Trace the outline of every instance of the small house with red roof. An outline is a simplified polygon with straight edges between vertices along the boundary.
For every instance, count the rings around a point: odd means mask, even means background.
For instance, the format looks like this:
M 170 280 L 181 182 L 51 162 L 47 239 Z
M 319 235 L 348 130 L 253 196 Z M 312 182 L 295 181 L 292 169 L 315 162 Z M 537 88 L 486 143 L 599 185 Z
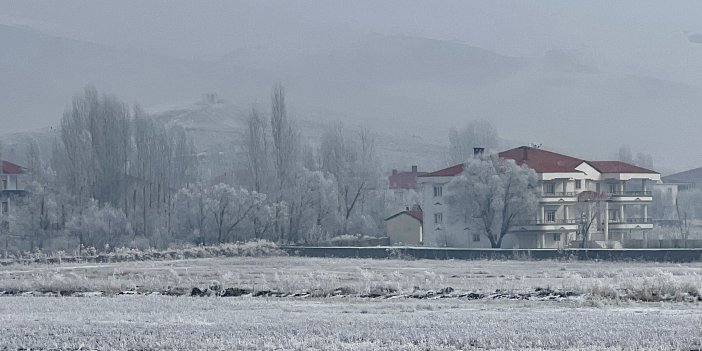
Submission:
M 386 232 L 392 246 L 393 245 L 403 245 L 416 246 L 423 245 L 423 213 L 420 206 L 415 206 L 411 208 L 407 207 L 404 211 L 399 212 L 385 219 L 386 228 Z
M 619 247 L 629 233 L 652 230 L 654 221 L 648 216 L 648 208 L 653 199 L 650 189 L 653 184 L 661 181 L 660 174 L 655 171 L 618 161 L 590 161 L 528 146 L 522 146 L 498 153 L 500 158 L 513 160 L 519 165 L 531 168 L 537 173 L 539 198 L 538 210 L 532 219 L 515 224 L 503 243 L 503 248 L 563 248 L 576 246 L 583 242 L 590 246 L 603 247 Z M 464 170 L 463 163 L 419 176 L 423 202 L 425 244 L 445 246 L 447 236 L 457 240 L 460 246 L 475 247 L 490 247 L 489 241 L 478 233 L 469 233 L 470 229 L 461 225 L 448 225 L 449 208 L 444 199 L 445 186 Z M 597 206 L 582 206 L 583 201 Z M 476 149 L 476 157 L 481 153 L 482 149 Z
M 9 214 L 11 204 L 14 199 L 25 194 L 24 187 L 21 180 L 21 176 L 25 173 L 25 168 L 9 161 L 0 160 L 0 218 Z

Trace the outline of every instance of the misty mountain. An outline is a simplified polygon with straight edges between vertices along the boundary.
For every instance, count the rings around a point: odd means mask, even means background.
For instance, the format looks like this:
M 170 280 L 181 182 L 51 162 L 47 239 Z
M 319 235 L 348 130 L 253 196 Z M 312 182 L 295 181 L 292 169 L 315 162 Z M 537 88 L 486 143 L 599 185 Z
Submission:
M 166 57 L 132 50 L 122 49 L 51 36 L 27 29 L 0 25 L 0 76 L 6 84 L 0 84 L 0 119 L 9 123 L 3 123 L 4 131 L 21 131 L 46 126 L 47 122 L 57 124 L 66 105 L 70 103 L 72 97 L 88 84 L 96 86 L 100 91 L 113 93 L 129 103 L 140 103 L 147 106 L 195 100 L 205 92 L 221 91 L 248 102 L 256 96 L 265 95 L 275 81 L 272 77 L 254 69 Z
M 636 150 L 652 153 L 662 165 L 682 167 L 702 161 L 699 154 L 691 155 L 688 150 L 702 146 L 702 140 L 693 126 L 701 127 L 696 113 L 702 109 L 702 90 L 691 85 L 637 76 L 608 74 L 584 64 L 565 52 L 552 51 L 539 58 L 518 58 L 505 56 L 457 42 L 398 36 L 370 35 L 363 41 L 323 54 L 286 56 L 273 63 L 268 60 L 257 68 L 278 72 L 288 82 L 292 92 L 303 100 L 321 99 L 331 111 L 351 115 L 379 128 L 396 127 L 421 130 L 421 135 L 432 140 L 442 140 L 448 127 L 461 125 L 470 119 L 488 119 L 497 125 L 502 135 L 514 139 L 543 144 L 583 157 L 609 158 L 618 145 L 629 144 Z M 254 53 L 245 54 L 240 51 L 233 55 L 227 55 L 219 62 L 242 65 L 253 64 Z M 676 164 L 668 156 L 672 152 L 689 158 Z M 659 143 L 663 137 L 682 136 L 670 139 L 665 143 Z M 302 96 L 310 92 L 316 92 L 314 96 Z
M 698 111 L 702 111 L 702 89 L 689 85 L 644 77 L 606 73 L 585 64 L 565 52 L 551 51 L 540 57 L 509 57 L 459 42 L 391 35 L 370 35 L 359 40 L 338 43 L 309 53 L 303 50 L 282 52 L 274 47 L 256 46 L 231 52 L 216 62 L 179 59 L 50 36 L 26 29 L 0 26 L 0 41 L 6 49 L 0 52 L 0 75 L 13 82 L 0 87 L 0 117 L 8 131 L 30 130 L 44 125 L 48 119 L 57 123 L 66 104 L 86 84 L 94 84 L 100 91 L 113 93 L 130 103 L 138 102 L 148 107 L 169 106 L 193 102 L 203 93 L 214 92 L 230 103 L 216 113 L 231 119 L 246 112 L 252 103 L 266 108 L 271 85 L 281 81 L 286 88 L 291 116 L 307 123 L 324 125 L 339 120 L 352 127 L 367 126 L 383 135 L 382 139 L 394 139 L 393 148 L 400 150 L 432 150 L 427 145 L 445 145 L 448 128 L 461 126 L 470 119 L 487 119 L 495 124 L 504 138 L 536 143 L 584 158 L 609 158 L 621 144 L 630 144 L 633 150 L 651 153 L 658 164 L 675 168 L 691 167 L 702 163 L 702 155 L 690 151 L 702 148 Z M 207 124 L 213 120 L 205 108 L 186 112 L 198 129 L 220 130 Z M 428 167 L 445 162 L 440 154 L 426 160 Z M 398 167 L 405 162 L 389 162 Z
M 232 164 L 235 159 L 243 160 L 246 125 L 246 119 L 251 107 L 224 101 L 215 103 L 199 102 L 194 104 L 157 111 L 150 111 L 153 118 L 167 125 L 177 125 L 183 127 L 193 139 L 197 148 L 202 154 L 201 162 L 206 162 L 205 168 L 214 176 L 235 168 Z M 426 140 L 417 133 L 412 135 L 400 135 L 392 131 L 374 130 L 377 151 L 386 171 L 392 168 L 409 169 L 411 165 L 419 165 L 424 169 L 431 169 L 444 166 L 448 160 L 440 158 L 436 155 L 444 155 L 446 151 L 445 145 Z M 302 116 L 313 116 L 313 118 L 295 118 L 295 123 L 299 128 L 304 138 L 313 146 L 319 146 L 320 136 L 333 124 L 315 115 L 315 111 L 302 110 L 297 113 Z M 348 125 L 345 127 L 352 131 L 359 126 Z

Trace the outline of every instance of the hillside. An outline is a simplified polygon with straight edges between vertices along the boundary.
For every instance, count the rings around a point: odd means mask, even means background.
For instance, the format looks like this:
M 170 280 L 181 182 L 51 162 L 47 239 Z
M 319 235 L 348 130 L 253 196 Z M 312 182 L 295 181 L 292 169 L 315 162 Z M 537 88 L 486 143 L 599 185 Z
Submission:
M 25 131 L 57 124 L 65 107 L 74 95 L 82 90 L 85 85 L 92 84 L 101 91 L 113 93 L 129 103 L 140 103 L 146 106 L 193 100 L 206 92 L 216 91 L 248 101 L 258 96 L 265 95 L 275 81 L 264 73 L 254 69 L 177 59 L 50 36 L 26 29 L 0 25 L 0 42 L 4 48 L 0 52 L 0 73 L 4 84 L 0 84 L 0 119 L 8 124 L 3 123 L 4 132 Z
M 206 108 L 184 113 L 196 121 L 192 129 L 211 130 L 219 136 L 221 119 L 244 114 L 252 103 L 266 107 L 271 85 L 281 81 L 286 88 L 291 115 L 309 126 L 309 136 L 318 135 L 315 125 L 340 120 L 351 126 L 363 125 L 379 133 L 391 152 L 387 157 L 397 168 L 410 162 L 415 152 L 429 167 L 442 164 L 441 153 L 430 155 L 437 150 L 425 145 L 445 145 L 448 129 L 472 119 L 492 120 L 504 138 L 536 143 L 581 157 L 608 159 L 621 144 L 629 144 L 635 150 L 651 153 L 658 164 L 667 168 L 682 169 L 702 164 L 702 150 L 701 124 L 698 115 L 702 108 L 702 89 L 684 84 L 642 77 L 609 74 L 583 64 L 565 53 L 552 52 L 538 58 L 509 57 L 458 42 L 400 36 L 370 35 L 361 40 L 339 43 L 326 51 L 305 55 L 299 51 L 281 53 L 272 48 L 248 52 L 244 48 L 215 62 L 179 59 L 50 36 L 21 28 L 0 26 L 0 39 L 5 49 L 0 52 L 0 75 L 12 84 L 0 85 L 0 118 L 3 122 L 1 133 L 33 130 L 57 122 L 69 99 L 87 84 L 93 84 L 101 91 L 113 93 L 130 103 L 139 103 L 149 108 L 174 104 L 189 105 L 204 93 L 215 92 L 229 103 L 213 121 Z M 205 139 L 219 143 L 213 133 Z M 167 115 L 178 115 L 176 110 Z

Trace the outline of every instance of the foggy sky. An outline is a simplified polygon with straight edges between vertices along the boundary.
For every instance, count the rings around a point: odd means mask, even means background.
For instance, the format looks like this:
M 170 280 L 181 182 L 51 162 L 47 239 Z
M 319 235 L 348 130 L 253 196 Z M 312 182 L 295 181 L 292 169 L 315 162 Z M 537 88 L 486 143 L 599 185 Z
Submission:
M 430 38 L 456 40 L 511 56 L 541 56 L 545 51 L 557 49 L 572 51 L 585 61 L 606 71 L 642 75 L 699 85 L 702 81 L 702 47 L 690 44 L 685 33 L 702 33 L 702 1 L 677 1 L 672 5 L 666 2 L 629 0 L 613 2 L 609 1 L 566 2 L 562 1 L 444 1 L 439 4 L 433 1 L 272 1 L 150 1 L 128 0 L 115 2 L 78 0 L 56 1 L 29 1 L 0 1 L 0 23 L 22 23 L 67 37 L 127 48 L 136 48 L 162 54 L 194 59 L 215 60 L 230 51 L 252 45 L 277 45 L 293 39 L 293 44 L 330 45 L 336 35 L 352 33 L 360 35 L 372 32 L 387 34 L 403 34 Z M 312 36 L 302 40 L 299 35 Z
M 178 70 L 205 62 L 231 64 L 261 70 L 265 78 L 251 78 L 250 89 L 224 87 L 225 83 L 210 84 L 214 72 L 186 78 L 198 82 L 197 90 L 221 89 L 227 99 L 248 104 L 256 95 L 266 99 L 269 82 L 290 80 L 292 99 L 298 83 L 290 70 L 312 57 L 328 58 L 330 52 L 342 51 L 372 34 L 408 36 L 451 41 L 522 59 L 543 58 L 547 52 L 557 52 L 573 65 L 581 65 L 602 73 L 603 81 L 616 81 L 643 91 L 616 98 L 620 100 L 631 97 L 632 110 L 624 114 L 628 118 L 614 123 L 620 133 L 605 131 L 591 151 L 582 151 L 592 140 L 565 135 L 553 137 L 557 130 L 521 129 L 514 124 L 538 124 L 545 110 L 557 121 L 563 107 L 553 106 L 534 108 L 530 103 L 539 104 L 539 96 L 530 96 L 522 105 L 525 120 L 516 120 L 514 111 L 491 110 L 491 106 L 499 106 L 497 88 L 481 93 L 466 100 L 466 107 L 454 103 L 462 98 L 430 85 L 405 85 L 400 81 L 386 90 L 399 89 L 405 94 L 396 101 L 381 98 L 371 103 L 393 120 L 393 104 L 421 97 L 422 86 L 433 99 L 424 107 L 437 106 L 435 118 L 447 120 L 445 129 L 435 131 L 434 139 L 443 136 L 450 126 L 459 126 L 463 118 L 494 118 L 503 136 L 518 140 L 541 142 L 568 150 L 579 150 L 582 157 L 604 157 L 623 143 L 631 144 L 632 149 L 653 153 L 657 163 L 666 167 L 681 168 L 702 165 L 702 153 L 685 153 L 686 147 L 699 151 L 702 140 L 694 130 L 702 130 L 702 122 L 694 120 L 697 105 L 684 105 L 677 111 L 678 100 L 695 101 L 702 85 L 702 45 L 695 40 L 702 31 L 702 1 L 678 1 L 673 4 L 651 1 L 590 1 L 579 3 L 560 1 L 446 1 L 439 4 L 434 1 L 207 1 L 69 1 L 0 1 L 0 23 L 59 37 L 173 59 L 169 64 Z M 76 81 L 65 87 L 65 93 L 46 97 L 46 105 L 57 112 L 51 115 L 39 110 L 21 124 L 13 119 L 0 133 L 20 131 L 57 123 L 63 107 L 82 85 L 91 83 L 125 98 L 129 102 L 141 102 L 147 105 L 181 103 L 189 96 L 196 100 L 196 90 L 172 92 L 166 90 L 157 96 L 147 96 L 137 89 L 128 89 L 107 79 L 96 82 Z M 672 115 L 682 115 L 677 127 L 688 133 L 676 144 L 642 142 L 629 134 L 640 133 L 644 139 L 657 138 L 655 131 L 641 129 L 652 123 L 654 129 L 668 111 Z M 565 114 L 573 120 L 597 114 L 608 115 L 604 120 L 615 118 L 621 106 L 608 110 L 607 94 L 573 102 L 577 113 Z M 354 112 L 363 116 L 366 111 L 333 111 L 335 106 L 326 106 L 322 95 L 318 104 L 313 99 L 315 82 L 299 83 L 300 106 L 328 109 L 342 115 Z M 647 115 L 651 108 L 642 108 L 641 118 L 637 118 L 637 101 L 649 91 L 666 94 L 661 110 Z M 512 88 L 524 81 L 509 75 L 496 80 L 506 99 L 513 98 Z M 577 77 L 578 84 L 597 91 L 605 83 Z M 497 102 L 470 110 L 466 108 L 486 100 Z M 518 73 L 532 82 L 536 78 L 530 73 Z M 5 92 L 15 82 L 3 80 Z M 470 111 L 471 116 L 458 116 L 462 110 Z M 358 95 L 358 102 L 374 96 Z M 3 50 L 12 50 L 11 45 L 0 44 Z M 648 77 L 670 82 L 652 82 Z M 42 105 L 42 96 L 32 100 Z M 665 133 L 663 140 L 677 136 Z M 0 66 L 0 72 L 14 68 Z M 30 80 L 40 80 L 44 77 L 26 77 Z M 617 134 L 622 135 L 623 140 L 613 140 Z M 564 77 L 548 78 L 560 82 Z

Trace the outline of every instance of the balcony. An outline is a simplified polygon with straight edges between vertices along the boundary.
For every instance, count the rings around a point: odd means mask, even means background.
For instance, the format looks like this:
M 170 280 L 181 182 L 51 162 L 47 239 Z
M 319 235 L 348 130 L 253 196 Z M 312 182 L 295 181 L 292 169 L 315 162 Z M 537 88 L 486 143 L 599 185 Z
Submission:
M 27 195 L 27 191 L 23 190 L 0 190 L 0 198 L 17 197 L 19 197 Z
M 650 218 L 628 218 L 624 219 L 610 219 L 608 225 L 610 230 L 621 230 L 644 229 L 652 229 L 653 227 L 654 220 Z
M 540 197 L 539 201 L 543 203 L 568 202 L 577 202 L 577 193 L 573 192 L 545 192 L 541 194 L 540 193 Z
M 607 198 L 614 202 L 649 202 L 653 200 L 651 191 L 619 191 L 615 192 L 611 192 L 607 193 Z
M 544 220 L 532 220 L 520 221 L 514 224 L 510 229 L 510 231 L 576 231 L 581 220 L 573 219 L 557 219 L 552 221 Z

